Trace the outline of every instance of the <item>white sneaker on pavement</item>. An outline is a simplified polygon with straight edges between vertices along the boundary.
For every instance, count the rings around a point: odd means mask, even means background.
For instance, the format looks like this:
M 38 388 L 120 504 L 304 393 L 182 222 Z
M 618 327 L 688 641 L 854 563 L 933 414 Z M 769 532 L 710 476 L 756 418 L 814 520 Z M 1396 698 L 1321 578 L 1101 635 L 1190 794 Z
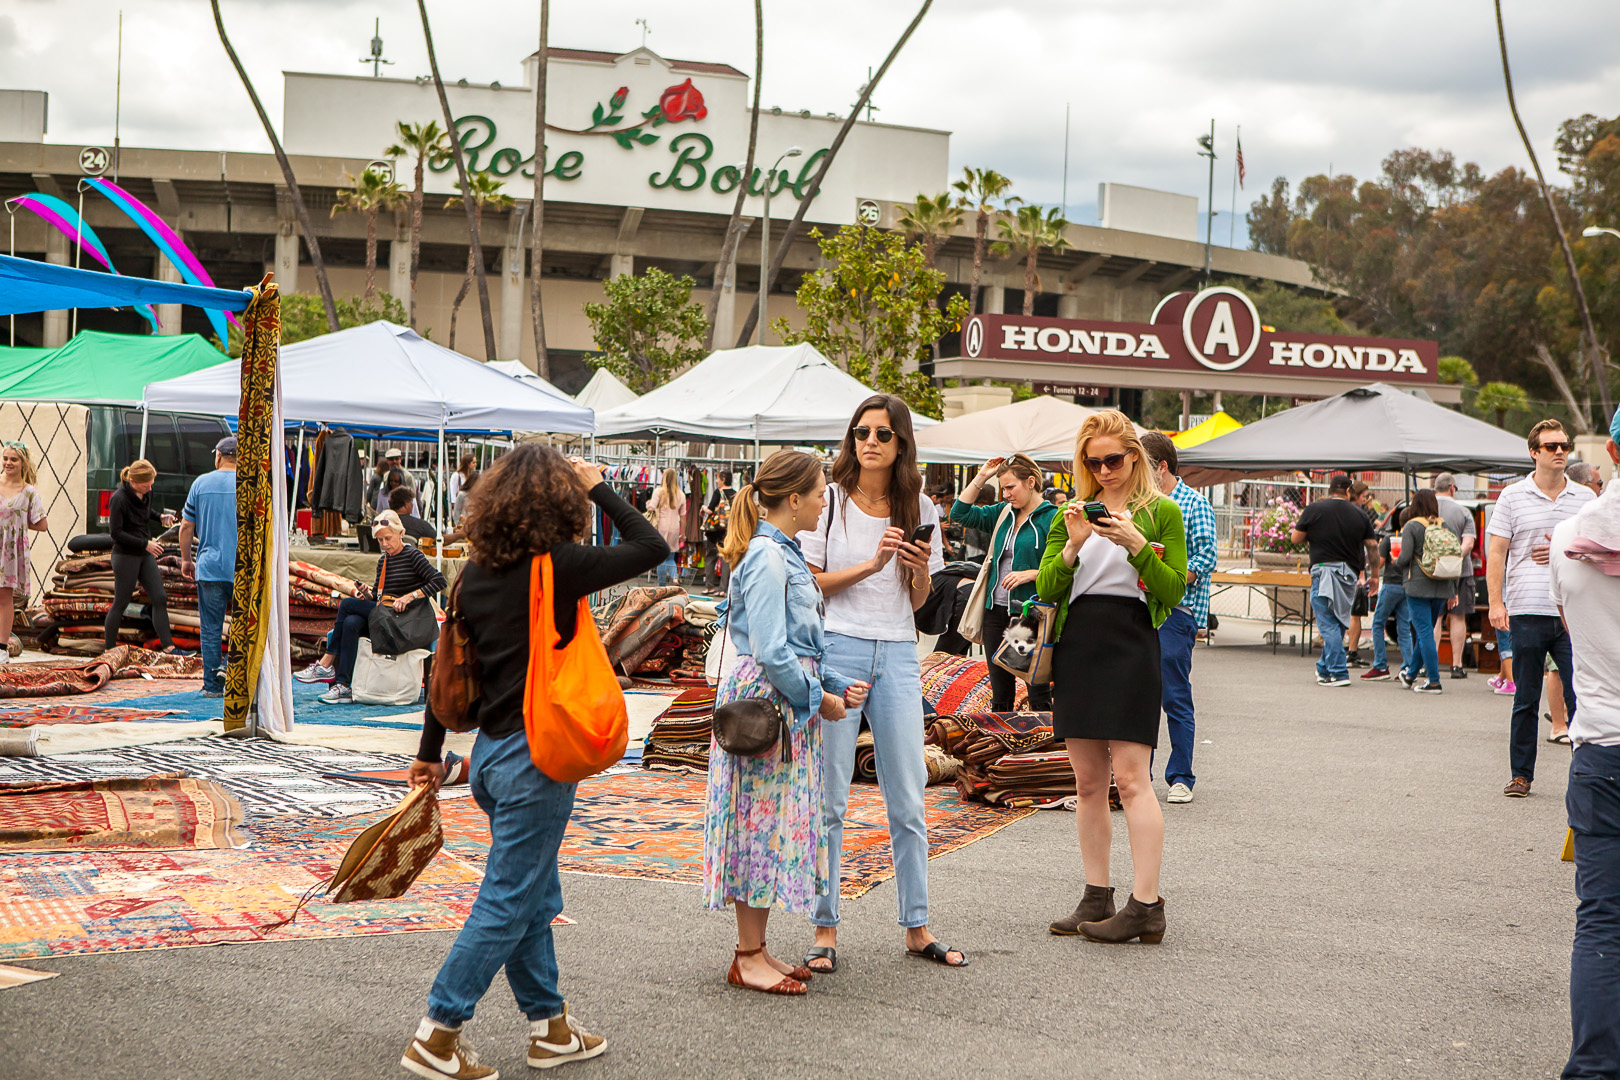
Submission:
M 1166 799 L 1167 803 L 1185 804 L 1193 801 L 1193 790 L 1184 783 L 1178 782 L 1170 787 Z

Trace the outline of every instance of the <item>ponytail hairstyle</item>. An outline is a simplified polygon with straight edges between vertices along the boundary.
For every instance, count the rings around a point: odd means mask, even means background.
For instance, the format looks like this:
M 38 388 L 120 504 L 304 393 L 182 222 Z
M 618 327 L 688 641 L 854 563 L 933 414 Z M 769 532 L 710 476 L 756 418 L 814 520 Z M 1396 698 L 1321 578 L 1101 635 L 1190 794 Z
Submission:
M 17 455 L 20 459 L 21 467 L 19 473 L 20 480 L 26 486 L 34 486 L 37 482 L 37 474 L 31 459 L 27 444 L 20 441 L 6 441 L 3 445 L 5 449 L 9 450 Z
M 998 470 L 998 477 L 1010 472 L 1021 481 L 1036 480 L 1036 492 L 1041 492 L 1044 481 L 1044 472 L 1027 454 L 1015 453 L 1006 459 Z
M 155 480 L 157 471 L 151 462 L 143 458 L 135 461 L 121 471 L 120 478 L 123 482 L 133 484 Z
M 726 537 L 720 548 L 721 555 L 732 568 L 740 565 L 760 521 L 762 509 L 775 509 L 792 495 L 809 495 L 824 478 L 823 467 L 817 458 L 801 451 L 783 450 L 772 455 L 759 470 L 753 481 L 738 491 L 731 507 Z

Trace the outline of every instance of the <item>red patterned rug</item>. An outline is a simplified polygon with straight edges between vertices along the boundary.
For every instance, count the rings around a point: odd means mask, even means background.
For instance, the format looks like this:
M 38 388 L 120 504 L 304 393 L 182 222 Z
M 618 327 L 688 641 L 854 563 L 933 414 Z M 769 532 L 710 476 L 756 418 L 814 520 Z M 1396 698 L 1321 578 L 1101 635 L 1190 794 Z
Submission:
M 148 710 L 133 708 L 106 707 L 71 704 L 55 704 L 28 709 L 0 711 L 0 728 L 17 728 L 39 725 L 146 721 L 176 714 L 177 710 Z
M 238 830 L 244 817 L 240 804 L 220 784 L 174 774 L 79 781 L 29 781 L 0 784 L 0 850 L 122 849 L 139 850 L 240 848 L 248 841 Z

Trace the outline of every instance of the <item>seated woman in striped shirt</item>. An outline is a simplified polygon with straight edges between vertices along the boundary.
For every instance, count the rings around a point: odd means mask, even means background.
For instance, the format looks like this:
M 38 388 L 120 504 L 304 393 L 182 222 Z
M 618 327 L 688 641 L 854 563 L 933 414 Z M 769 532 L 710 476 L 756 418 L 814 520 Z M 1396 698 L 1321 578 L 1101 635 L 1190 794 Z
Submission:
M 330 682 L 332 688 L 318 700 L 328 704 L 347 704 L 353 702 L 351 686 L 360 637 L 369 637 L 369 618 L 380 599 L 390 599 L 395 611 L 404 612 L 413 605 L 428 602 L 428 598 L 445 587 L 445 578 L 418 548 L 403 544 L 404 530 L 399 515 L 388 509 L 377 515 L 371 528 L 385 556 L 379 561 L 377 581 L 371 587 L 361 583 L 356 596 L 344 599 L 338 609 L 333 629 L 327 640 L 327 652 L 318 660 L 293 676 L 303 682 Z

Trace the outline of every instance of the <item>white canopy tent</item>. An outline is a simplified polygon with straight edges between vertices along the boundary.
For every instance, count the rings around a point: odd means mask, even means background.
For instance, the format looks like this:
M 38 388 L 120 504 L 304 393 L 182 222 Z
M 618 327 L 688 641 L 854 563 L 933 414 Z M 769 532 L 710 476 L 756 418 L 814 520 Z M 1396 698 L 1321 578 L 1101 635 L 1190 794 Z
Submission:
M 563 400 L 571 401 L 575 400 L 553 384 L 538 375 L 519 360 L 490 361 L 485 366 L 499 371 L 526 384 Z
M 322 422 L 387 431 L 437 432 L 439 446 L 436 519 L 442 532 L 446 432 L 531 431 L 588 434 L 595 430 L 595 414 L 553 388 L 545 390 L 425 339 L 407 327 L 380 321 L 281 347 L 277 372 L 281 385 L 281 415 L 288 420 Z M 240 361 L 233 361 L 146 386 L 142 408 L 234 416 L 240 408 Z
M 692 435 L 714 441 L 751 441 L 758 444 L 830 443 L 841 440 L 856 407 L 874 392 L 844 372 L 809 344 L 776 347 L 757 346 L 717 351 L 684 374 L 634 401 L 597 414 L 597 437 Z M 913 414 L 913 425 L 920 429 L 937 421 Z
M 595 371 L 587 384 L 574 398 L 576 402 L 600 413 L 637 400 L 639 396 L 605 368 L 600 368 Z
M 1066 463 L 1072 460 L 1076 436 L 1082 423 L 1097 410 L 1044 395 L 999 407 L 966 414 L 940 423 L 918 433 L 918 458 L 922 463 L 980 465 L 992 457 L 1023 453 L 1042 464 Z M 1146 430 L 1135 424 L 1138 435 Z

